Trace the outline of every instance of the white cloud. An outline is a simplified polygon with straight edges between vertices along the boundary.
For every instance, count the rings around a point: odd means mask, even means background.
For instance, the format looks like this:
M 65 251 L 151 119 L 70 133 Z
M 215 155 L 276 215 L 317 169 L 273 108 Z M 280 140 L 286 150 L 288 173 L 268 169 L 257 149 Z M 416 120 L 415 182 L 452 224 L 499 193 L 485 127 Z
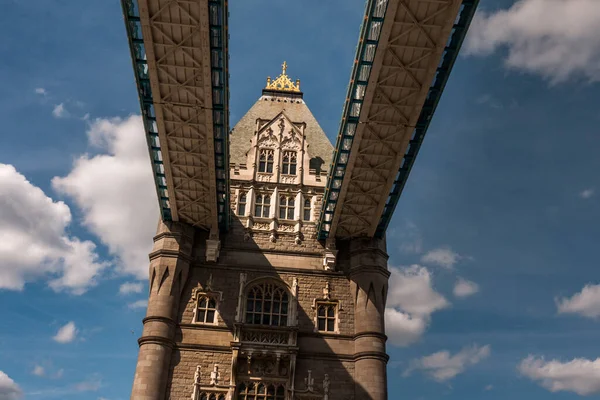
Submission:
M 412 254 L 420 254 L 423 250 L 423 239 L 421 234 L 418 228 L 415 224 L 411 222 L 407 222 L 402 228 L 398 228 L 395 232 L 394 236 L 397 236 L 393 239 L 399 241 L 399 248 L 403 253 Z
M 64 103 L 61 103 L 57 105 L 56 104 L 52 112 L 53 116 L 56 118 L 65 118 L 69 116 L 69 112 L 65 109 Z
M 591 81 L 600 81 L 600 8 L 597 0 L 518 0 L 509 9 L 492 12 L 479 11 L 475 17 L 466 40 L 466 54 L 487 55 L 500 48 L 507 48 L 505 63 L 507 67 L 539 74 L 554 83 L 561 82 L 573 77 L 582 77 Z
M 128 308 L 135 310 L 146 308 L 148 305 L 148 300 L 141 299 L 134 302 L 128 304 Z
M 462 349 L 457 353 L 452 355 L 446 350 L 437 352 L 412 361 L 408 369 L 404 372 L 404 376 L 410 375 L 413 371 L 418 370 L 422 371 L 438 382 L 444 382 L 452 379 L 465 370 L 467 366 L 476 364 L 490 355 L 491 350 L 490 345 L 480 346 L 474 345 Z
M 519 372 L 532 380 L 539 382 L 541 386 L 552 392 L 565 391 L 575 392 L 580 395 L 588 395 L 600 393 L 600 357 L 593 361 L 581 358 L 577 358 L 564 363 L 557 360 L 545 361 L 544 358 L 538 358 L 533 356 L 529 356 L 518 365 Z
M 141 117 L 133 116 L 126 119 L 97 119 L 91 122 L 87 133 L 90 144 L 102 149 L 106 153 L 93 156 L 83 155 L 75 162 L 72 171 L 65 177 L 55 177 L 52 182 L 55 189 L 73 198 L 84 214 L 84 225 L 100 238 L 107 246 L 111 254 L 117 258 L 121 272 L 132 274 L 139 278 L 146 278 L 148 266 L 148 254 L 152 247 L 152 238 L 155 232 L 159 214 L 158 205 Z
M 412 315 L 393 308 L 386 308 L 385 313 L 385 322 L 386 332 L 391 344 L 398 346 L 407 346 L 418 341 L 425 332 L 429 324 L 429 316 Z
M 428 263 L 441 266 L 445 268 L 451 269 L 462 257 L 451 249 L 450 247 L 444 246 L 429 251 L 421 258 L 421 262 Z
M 72 387 L 75 392 L 82 392 L 97 391 L 102 385 L 101 379 L 99 375 L 94 375 L 81 382 L 77 383 Z
M 37 87 L 39 88 L 35 88 L 35 93 L 40 95 L 45 96 L 47 95 L 47 93 L 46 89 L 45 89 L 41 87 Z
M 479 287 L 477 283 L 462 278 L 458 278 L 457 282 L 455 284 L 453 291 L 454 296 L 459 297 L 467 297 L 473 295 L 479 291 Z
M 596 318 L 600 316 L 600 285 L 596 285 L 588 284 L 579 292 L 568 298 L 557 299 L 556 302 L 557 303 L 558 313 L 571 313 L 580 315 L 591 318 Z
M 490 391 L 493 390 L 494 386 L 493 388 L 493 385 L 489 384 L 490 385 L 485 386 L 484 390 L 486 391 Z
M 140 282 L 125 282 L 120 286 L 119 290 L 119 294 L 124 295 L 126 295 L 134 293 L 141 293 L 143 289 L 143 284 Z
M 26 282 L 48 276 L 53 278 L 49 283 L 50 287 L 56 291 L 67 290 L 75 294 L 81 294 L 96 283 L 96 279 L 107 265 L 98 261 L 94 243 L 67 236 L 66 230 L 71 221 L 71 215 L 69 207 L 61 201 L 56 202 L 46 196 L 42 190 L 31 183 L 11 165 L 0 164 L 0 261 L 0 289 L 22 290 Z
M 595 192 L 593 188 L 589 188 L 584 190 L 579 194 L 581 198 L 586 199 L 587 199 L 591 198 L 594 194 Z
M 44 367 L 39 365 L 35 365 L 34 370 L 33 368 L 32 374 L 37 376 L 41 377 L 45 375 L 45 371 Z
M 444 297 L 433 289 L 431 275 L 427 268 L 418 265 L 414 265 L 409 267 L 399 268 L 392 267 L 387 298 L 387 306 L 385 314 L 386 332 L 392 345 L 406 346 L 418 340 L 429 326 L 431 313 L 449 306 L 450 304 Z
M 75 340 L 78 333 L 78 331 L 74 323 L 75 322 L 70 321 L 65 325 L 60 328 L 57 333 L 53 338 L 56 342 L 61 343 L 69 343 Z
M 22 391 L 20 388 L 7 374 L 0 370 L 0 400 L 16 400 L 22 398 Z

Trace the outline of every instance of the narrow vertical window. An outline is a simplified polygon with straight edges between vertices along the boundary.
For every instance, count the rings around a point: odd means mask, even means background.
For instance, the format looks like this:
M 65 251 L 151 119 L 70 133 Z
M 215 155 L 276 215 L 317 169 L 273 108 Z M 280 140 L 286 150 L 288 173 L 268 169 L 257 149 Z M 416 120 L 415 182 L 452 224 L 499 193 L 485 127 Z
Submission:
M 270 195 L 257 194 L 255 200 L 255 217 L 261 217 L 268 218 L 270 211 Z
M 282 168 L 282 174 L 287 175 L 296 175 L 297 163 L 297 153 L 292 151 L 286 151 L 283 153 Z
M 308 198 L 304 200 L 303 213 L 303 220 L 306 221 L 310 221 L 311 219 L 311 199 Z
M 270 149 L 261 149 L 259 153 L 259 159 L 258 172 L 267 173 L 272 173 L 273 169 L 274 151 Z
M 280 196 L 279 213 L 279 219 L 285 219 L 292 220 L 294 219 L 294 215 L 295 201 L 293 196 Z
M 240 192 L 239 197 L 237 214 L 240 216 L 244 216 L 246 211 L 247 196 L 245 192 Z
M 320 303 L 322 304 L 318 304 L 317 311 L 317 327 L 319 331 L 330 332 L 335 332 L 336 309 L 336 305 L 334 304 Z

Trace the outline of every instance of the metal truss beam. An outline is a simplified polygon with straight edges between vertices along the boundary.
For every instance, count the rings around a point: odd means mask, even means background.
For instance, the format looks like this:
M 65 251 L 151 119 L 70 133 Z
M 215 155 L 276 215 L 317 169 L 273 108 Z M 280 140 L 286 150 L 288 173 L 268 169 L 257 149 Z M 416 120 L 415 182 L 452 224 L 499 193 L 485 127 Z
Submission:
M 479 0 L 368 0 L 356 55 L 334 155 L 333 166 L 330 172 L 319 223 L 319 238 L 383 237 L 449 75 Z
M 228 137 L 229 121 L 227 1 L 221 0 L 121 0 L 145 128 L 163 219 L 185 222 L 203 229 L 227 229 L 229 220 Z

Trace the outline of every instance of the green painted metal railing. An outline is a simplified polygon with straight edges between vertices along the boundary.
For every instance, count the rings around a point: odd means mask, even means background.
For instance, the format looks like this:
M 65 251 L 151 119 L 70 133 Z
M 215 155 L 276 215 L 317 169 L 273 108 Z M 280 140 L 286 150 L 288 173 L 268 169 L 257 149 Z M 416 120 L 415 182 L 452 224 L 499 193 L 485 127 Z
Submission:
M 353 68 L 342 115 L 342 119 L 328 179 L 328 183 L 326 188 L 319 222 L 318 235 L 319 239 L 326 239 L 329 235 L 333 217 L 346 171 L 347 164 L 359 119 L 365 93 L 378 44 L 383 22 L 387 8 L 388 0 L 367 0 L 365 13 L 368 17 L 361 25 L 357 54 Z
M 334 154 L 333 163 L 328 179 L 320 218 L 318 235 L 319 239 L 327 239 L 329 232 L 351 148 L 353 137 L 359 120 L 363 97 L 378 43 L 379 33 L 386 9 L 383 9 L 383 15 L 377 14 L 382 3 L 368 0 L 369 19 L 362 26 L 356 60 L 352 74 L 352 78 L 344 108 L 340 130 Z M 459 14 L 453 28 L 439 65 L 423 106 L 412 136 L 376 229 L 375 237 L 383 237 L 415 160 L 419 149 L 440 99 L 461 46 L 478 4 L 480 0 L 463 0 Z M 373 40 L 373 31 L 377 34 L 377 40 Z M 378 29 L 372 26 L 380 21 Z M 367 45 L 375 45 L 368 49 Z
M 409 175 L 417 155 L 451 72 L 477 7 L 479 0 L 464 0 L 441 59 L 433 83 L 430 88 L 411 138 L 382 214 L 376 230 L 375 237 L 380 238 L 384 236 Z

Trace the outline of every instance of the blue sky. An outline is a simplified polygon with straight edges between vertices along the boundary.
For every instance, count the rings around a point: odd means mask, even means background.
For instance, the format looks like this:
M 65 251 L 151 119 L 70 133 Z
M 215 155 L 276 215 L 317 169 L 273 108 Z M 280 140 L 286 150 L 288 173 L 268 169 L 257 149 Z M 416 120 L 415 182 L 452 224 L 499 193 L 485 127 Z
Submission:
M 592 0 L 539 0 L 505 1 L 481 0 L 479 16 L 451 77 L 387 234 L 392 275 L 388 314 L 390 399 L 572 399 L 600 393 L 600 351 L 596 342 L 600 331 L 600 294 L 596 239 L 600 237 L 599 116 L 600 7 Z M 130 394 L 146 290 L 146 255 L 150 249 L 157 211 L 137 115 L 139 111 L 120 7 L 117 1 L 38 0 L 26 3 L 9 0 L 0 16 L 0 118 L 0 242 L 0 400 L 26 399 L 127 399 Z M 363 0 L 304 2 L 252 1 L 230 5 L 231 120 L 235 123 L 259 96 L 267 75 L 275 76 L 286 59 L 291 77 L 300 78 L 308 105 L 332 141 L 336 135 L 364 6 Z

